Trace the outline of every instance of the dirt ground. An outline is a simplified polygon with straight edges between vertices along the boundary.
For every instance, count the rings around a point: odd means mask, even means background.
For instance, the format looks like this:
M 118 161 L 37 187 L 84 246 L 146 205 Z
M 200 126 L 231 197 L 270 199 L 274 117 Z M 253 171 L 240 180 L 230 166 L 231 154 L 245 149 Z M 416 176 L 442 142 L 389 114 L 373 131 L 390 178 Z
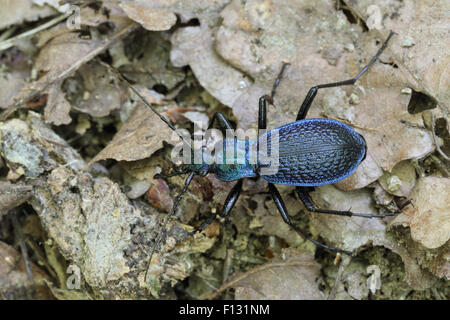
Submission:
M 0 13 L 0 298 L 6 299 L 391 299 L 450 299 L 450 137 L 449 131 L 450 89 L 450 5 L 449 1 L 295 0 L 204 0 L 60 1 L 22 0 L 8 2 Z M 222 112 L 235 128 L 257 132 L 259 97 L 269 94 L 284 61 L 289 63 L 266 113 L 269 130 L 294 121 L 308 90 L 315 85 L 352 79 L 367 65 L 392 30 L 394 34 L 382 55 L 354 85 L 320 89 L 306 118 L 328 118 L 344 122 L 363 136 L 367 144 L 367 156 L 352 175 L 334 184 L 317 187 L 310 195 L 318 208 L 377 214 L 396 211 L 408 198 L 413 202 L 393 217 L 377 218 L 349 217 L 307 212 L 293 186 L 277 185 L 293 222 L 316 240 L 331 247 L 352 251 L 353 255 L 337 254 L 317 247 L 283 222 L 264 178 L 244 179 L 242 192 L 229 217 L 216 219 L 203 231 L 189 237 L 189 232 L 220 210 L 236 182 L 223 182 L 213 175 L 195 176 L 175 211 L 187 174 L 161 179 L 154 175 L 175 173 L 174 148 L 181 140 L 158 114 L 178 129 L 186 129 L 188 139 L 196 126 L 204 131 L 216 112 Z M 160 233 L 168 215 L 172 215 Z

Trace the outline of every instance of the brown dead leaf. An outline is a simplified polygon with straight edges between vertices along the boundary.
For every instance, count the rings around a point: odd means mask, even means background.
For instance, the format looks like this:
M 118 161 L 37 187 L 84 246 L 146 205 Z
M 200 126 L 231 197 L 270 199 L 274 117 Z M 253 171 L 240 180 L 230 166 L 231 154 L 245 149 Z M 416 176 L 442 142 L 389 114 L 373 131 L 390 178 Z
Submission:
M 31 283 L 21 254 L 12 247 L 5 243 L 0 241 L 0 296 L 4 299 L 10 300 L 47 299 L 54 299 L 45 282 L 45 281 L 50 281 L 50 277 L 32 262 L 31 263 L 31 268 L 33 275 L 34 283 Z
M 251 222 L 251 226 L 244 225 L 245 229 L 250 227 L 255 234 L 262 235 L 274 235 L 286 241 L 291 246 L 298 246 L 305 241 L 291 228 L 283 221 L 272 199 L 267 197 L 267 195 L 259 194 L 255 195 L 250 198 L 258 204 L 255 210 L 255 216 Z M 298 213 L 299 203 L 297 200 L 293 201 L 289 196 L 285 195 L 284 198 L 287 209 L 290 215 L 294 216 Z M 232 215 L 240 215 L 245 213 L 236 212 Z M 246 230 L 242 230 L 240 231 L 245 232 Z
M 26 84 L 27 75 L 22 72 L 15 71 L 11 72 L 3 72 L 0 76 L 0 109 L 5 108 L 12 103 L 14 98 Z
M 44 116 L 47 122 L 56 125 L 69 124 L 72 120 L 69 114 L 71 107 L 70 103 L 66 99 L 63 92 L 61 92 L 61 82 L 56 82 L 51 84 L 48 90 L 48 97 L 47 104 L 44 110 Z
M 66 165 L 75 170 L 79 170 L 87 166 L 79 154 L 67 144 L 67 142 L 54 133 L 44 122 L 39 114 L 30 111 L 26 120 L 12 119 L 5 122 L 0 122 L 0 138 L 2 143 L 0 145 L 0 151 L 11 169 L 30 178 L 35 178 L 46 171 L 49 171 L 61 165 Z
M 450 93 L 448 89 L 450 85 L 450 41 L 448 35 L 448 31 L 450 27 L 450 3 L 445 0 L 418 0 L 402 2 L 391 0 L 380 2 L 369 0 L 363 1 L 345 1 L 347 5 L 357 12 L 359 16 L 366 20 L 371 15 L 378 15 L 379 23 L 386 30 L 393 30 L 398 34 L 397 39 L 392 45 L 394 60 L 402 71 L 408 76 L 409 86 L 416 91 L 425 93 L 436 100 L 448 117 L 450 113 Z M 369 7 L 372 7 L 370 12 Z
M 11 25 L 18 24 L 29 21 L 34 21 L 43 18 L 47 17 L 56 13 L 54 9 L 47 5 L 43 6 L 39 6 L 34 4 L 32 0 L 16 0 L 14 1 L 2 1 L 2 9 L 0 13 L 0 30 L 5 28 Z
M 411 229 L 411 235 L 414 240 L 419 242 L 426 247 L 430 249 L 438 248 L 444 245 L 450 238 L 450 179 L 446 178 L 428 176 L 419 180 L 416 186 L 410 196 L 413 202 L 413 206 L 409 206 L 398 216 L 391 222 L 392 226 L 398 225 L 409 226 Z
M 163 141 L 174 141 L 172 139 L 174 132 L 151 110 L 140 102 L 136 106 L 133 112 L 113 139 L 108 146 L 103 149 L 99 154 L 92 159 L 90 163 L 96 162 L 105 159 L 114 159 L 118 161 L 133 161 L 143 159 L 148 157 L 163 146 Z
M 312 256 L 297 251 L 293 249 L 288 249 L 283 252 L 283 259 L 275 259 L 265 264 L 258 266 L 243 274 L 236 275 L 219 289 L 214 295 L 215 296 L 229 288 L 235 288 L 235 300 L 259 300 L 263 299 L 270 300 L 321 300 L 325 298 L 318 287 L 317 281 L 320 269 Z
M 70 31 L 59 34 L 49 40 L 41 50 L 35 63 L 35 68 L 44 75 L 36 81 L 33 82 L 21 91 L 12 104 L 7 107 L 8 111 L 1 116 L 5 118 L 11 114 L 15 109 L 20 107 L 29 100 L 44 92 L 49 92 L 49 99 L 52 103 L 47 106 L 54 112 L 47 111 L 45 115 L 51 115 L 53 121 L 65 123 L 68 121 L 67 106 L 61 98 L 50 96 L 50 94 L 62 95 L 62 93 L 56 85 L 72 74 L 85 63 L 106 49 L 118 40 L 137 27 L 134 23 L 126 23 L 120 19 L 121 25 L 118 24 L 113 34 L 109 37 L 105 39 L 95 38 L 88 39 L 80 38 L 78 33 Z M 54 83 L 56 87 L 50 88 Z M 61 28 L 67 30 L 66 26 Z
M 122 2 L 121 6 L 130 19 L 134 20 L 140 24 L 146 29 L 152 31 L 157 31 L 168 30 L 175 24 L 177 19 L 175 14 L 169 10 L 160 9 L 156 9 L 149 6 L 145 3 L 136 3 Z
M 175 13 L 179 16 L 182 23 L 185 23 L 194 18 L 200 18 L 203 23 L 213 24 L 213 21 L 217 21 L 217 14 L 228 1 L 229 0 L 216 0 L 212 1 L 208 0 L 199 0 L 195 1 L 185 0 L 154 0 L 150 1 L 142 0 L 131 0 L 127 1 L 121 1 L 123 6 L 123 4 L 132 5 L 136 7 L 144 7 L 158 12 L 165 11 L 169 12 L 171 11 Z
M 78 70 L 81 78 L 81 82 L 78 87 L 82 88 L 82 91 L 75 95 L 75 101 L 72 101 L 72 107 L 76 110 L 90 115 L 94 117 L 104 117 L 110 114 L 114 110 L 120 108 L 125 97 L 126 91 L 119 85 L 117 77 L 113 74 L 104 66 L 96 62 L 88 62 Z
M 181 67 L 189 64 L 200 83 L 207 91 L 220 101 L 226 105 L 231 106 L 237 98 L 247 90 L 250 85 L 250 80 L 243 74 L 237 70 L 231 67 L 216 54 L 213 49 L 213 32 L 206 26 L 188 27 L 177 30 L 171 38 L 173 48 L 171 52 L 171 61 L 176 67 Z
M 26 84 L 30 73 L 30 63 L 31 57 L 17 48 L 12 48 L 3 52 L 0 58 L 0 109 L 5 108 L 13 102 L 15 97 Z

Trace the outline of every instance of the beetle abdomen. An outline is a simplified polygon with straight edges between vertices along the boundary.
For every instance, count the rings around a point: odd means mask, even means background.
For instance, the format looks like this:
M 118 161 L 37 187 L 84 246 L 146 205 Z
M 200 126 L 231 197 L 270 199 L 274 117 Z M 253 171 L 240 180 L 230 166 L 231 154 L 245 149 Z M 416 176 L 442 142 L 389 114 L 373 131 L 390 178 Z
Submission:
M 270 138 L 276 136 L 276 130 L 279 138 L 278 149 L 278 170 L 274 170 L 273 175 L 261 168 L 261 176 L 269 182 L 277 184 L 284 184 L 300 186 L 316 186 L 334 183 L 352 174 L 364 158 L 366 149 L 366 144 L 362 136 L 344 123 L 330 119 L 305 119 L 271 130 L 259 138 L 260 144 L 260 155 L 268 151 L 269 158 L 277 155 L 271 151 L 276 147 L 275 138 L 270 144 Z M 268 145 L 264 141 L 265 137 L 269 141 Z

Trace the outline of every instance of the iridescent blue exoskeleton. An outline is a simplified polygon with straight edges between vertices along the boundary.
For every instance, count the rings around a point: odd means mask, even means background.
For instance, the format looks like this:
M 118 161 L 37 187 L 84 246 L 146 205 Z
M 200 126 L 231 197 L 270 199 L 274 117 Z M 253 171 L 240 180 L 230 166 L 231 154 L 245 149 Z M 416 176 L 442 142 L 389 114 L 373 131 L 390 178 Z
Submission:
M 192 234 L 202 230 L 216 218 L 217 214 L 222 217 L 228 216 L 241 193 L 243 178 L 260 177 L 267 181 L 270 193 L 284 221 L 304 238 L 329 251 L 340 252 L 350 254 L 352 252 L 330 247 L 311 238 L 292 222 L 285 205 L 275 184 L 294 185 L 300 199 L 309 211 L 318 213 L 371 218 L 379 218 L 394 215 L 402 210 L 410 201 L 406 201 L 397 211 L 377 215 L 316 208 L 308 194 L 314 187 L 334 183 L 345 178 L 353 173 L 366 156 L 366 143 L 363 137 L 346 124 L 332 119 L 305 119 L 309 109 L 319 89 L 349 85 L 353 85 L 381 55 L 393 33 L 391 32 L 386 40 L 376 54 L 357 76 L 351 79 L 343 81 L 318 85 L 310 89 L 300 108 L 295 122 L 267 131 L 260 135 L 259 130 L 266 130 L 266 107 L 268 102 L 272 103 L 275 92 L 284 71 L 288 63 L 283 63 L 281 70 L 275 81 L 270 95 L 262 96 L 259 101 L 258 129 L 258 139 L 254 141 L 228 141 L 224 138 L 223 144 L 234 149 L 234 159 L 237 163 L 231 164 L 218 161 L 214 162 L 204 161 L 197 164 L 191 163 L 186 163 L 177 168 L 175 172 L 167 175 L 158 175 L 162 178 L 183 174 L 188 174 L 184 187 L 176 198 L 172 209 L 161 228 L 164 230 L 169 219 L 174 213 L 183 195 L 186 191 L 193 177 L 199 175 L 213 174 L 219 179 L 225 181 L 237 181 L 228 195 L 222 210 L 214 214 L 192 232 Z M 278 136 L 277 145 L 277 170 L 270 174 L 263 173 L 266 166 L 259 161 L 261 154 L 271 155 L 274 150 L 274 145 L 270 143 L 261 143 L 261 141 L 270 141 L 273 134 Z M 221 130 L 234 129 L 222 113 L 216 113 L 209 127 L 211 128 L 216 120 Z M 250 152 L 256 147 L 257 162 L 246 161 L 250 158 Z M 150 105 L 146 103 L 158 116 L 174 130 L 176 129 Z M 149 263 L 153 254 L 161 239 L 161 231 L 153 247 Z M 223 154 L 215 154 L 216 160 L 224 158 Z

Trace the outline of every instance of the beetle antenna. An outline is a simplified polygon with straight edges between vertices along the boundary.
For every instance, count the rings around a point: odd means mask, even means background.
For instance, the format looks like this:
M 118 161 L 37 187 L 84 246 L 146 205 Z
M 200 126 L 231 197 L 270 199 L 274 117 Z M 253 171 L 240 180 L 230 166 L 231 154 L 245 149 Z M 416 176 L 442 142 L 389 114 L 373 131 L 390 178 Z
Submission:
M 172 217 L 176 210 L 182 198 L 182 197 L 187 190 L 192 180 L 196 173 L 195 172 L 191 172 L 185 181 L 185 184 L 182 190 L 177 196 L 175 200 L 171 211 L 167 216 L 162 226 L 159 231 L 151 252 L 150 254 L 144 279 L 146 283 L 147 281 L 147 277 L 150 266 L 151 265 L 152 257 L 156 249 L 159 245 L 161 241 L 162 235 L 162 231 L 166 229 L 166 226 L 170 218 Z
M 99 62 L 118 76 L 136 95 L 141 99 L 143 103 L 155 113 L 162 121 L 180 137 L 184 144 L 191 148 L 191 144 L 185 140 L 184 136 L 160 113 L 158 111 L 153 105 L 148 102 L 147 101 L 123 74 L 117 69 L 107 63 L 103 62 L 104 61 L 99 61 Z

